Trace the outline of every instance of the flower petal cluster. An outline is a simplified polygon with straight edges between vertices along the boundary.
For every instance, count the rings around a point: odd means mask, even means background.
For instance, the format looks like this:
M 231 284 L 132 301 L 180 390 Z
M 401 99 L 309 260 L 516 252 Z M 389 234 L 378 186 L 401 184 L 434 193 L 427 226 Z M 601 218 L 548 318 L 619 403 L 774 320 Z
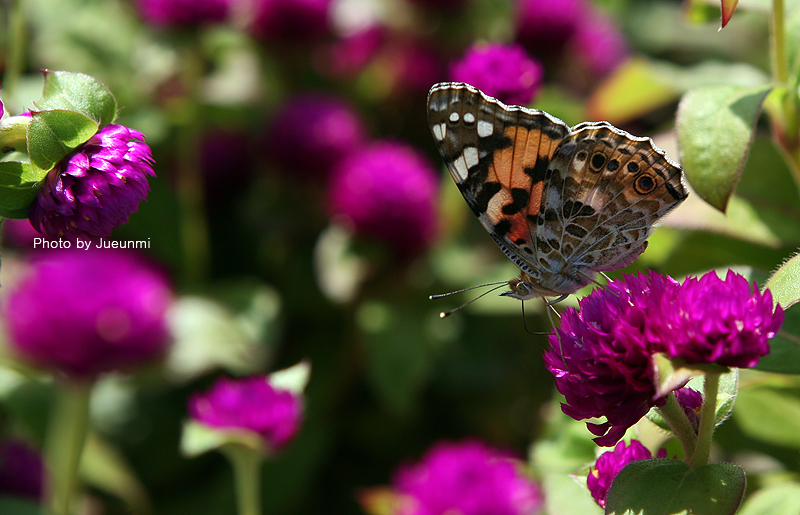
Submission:
M 637 440 L 632 440 L 629 445 L 620 440 L 613 450 L 603 453 L 597 460 L 587 478 L 587 486 L 592 496 L 601 507 L 605 507 L 605 501 L 612 483 L 621 470 L 631 462 L 653 458 L 651 452 Z M 661 449 L 656 457 L 661 458 L 666 457 L 666 449 Z
M 300 428 L 303 408 L 301 396 L 297 395 L 290 391 L 276 388 L 271 385 L 268 376 L 252 376 L 238 379 L 221 378 L 207 392 L 194 394 L 189 401 L 188 408 L 192 418 L 201 423 L 214 428 L 252 431 L 260 436 L 269 450 L 278 450 L 287 444 L 295 435 Z
M 770 290 L 760 293 L 756 286 L 732 271 L 728 271 L 724 281 L 714 273 L 709 273 L 700 278 L 690 278 L 686 280 L 674 305 L 655 321 L 657 331 L 662 335 L 663 351 L 671 358 L 678 358 L 690 363 L 715 363 L 725 366 L 746 368 L 755 366 L 761 356 L 768 354 L 770 350 L 768 340 L 776 335 L 783 323 L 784 314 L 780 306 L 775 308 Z
M 149 146 L 144 143 L 144 134 L 120 125 L 111 124 L 105 127 L 56 165 L 47 175 L 36 199 L 29 208 L 29 217 L 33 226 L 43 234 L 54 238 L 94 240 L 109 237 L 114 228 L 127 223 L 129 215 L 137 211 L 139 203 L 146 199 L 149 189 L 148 176 L 155 176 L 152 166 L 154 162 Z
M 3 300 L 2 313 L 12 348 L 20 357 L 40 367 L 54 369 L 76 378 L 92 379 L 101 373 L 128 368 L 159 356 L 167 349 L 170 339 L 165 316 L 173 296 L 165 276 L 133 253 L 92 248 L 87 250 L 53 250 L 35 260 L 30 274 L 14 287 Z
M 351 154 L 333 172 L 329 193 L 329 203 L 332 214 L 343 216 L 351 221 L 356 233 L 386 243 L 402 258 L 413 257 L 432 243 L 437 233 L 438 225 L 437 201 L 438 195 L 438 177 L 433 167 L 424 155 L 407 145 L 389 141 L 382 141 Z
M 563 412 L 577 420 L 606 417 L 604 424 L 586 423 L 589 430 L 599 437 L 594 440 L 600 446 L 611 446 L 653 406 L 663 405 L 664 397 L 657 398 L 654 380 L 653 355 L 661 352 L 689 363 L 715 363 L 726 366 L 752 366 L 770 350 L 766 340 L 775 335 L 784 320 L 781 307 L 773 308 L 771 295 L 753 290 L 744 278 L 731 272 L 723 282 L 712 271 L 699 280 L 689 279 L 682 285 L 670 278 L 651 272 L 646 275 L 628 276 L 609 284 L 606 289 L 597 289 L 580 301 L 580 310 L 568 309 L 562 315 L 561 326 L 549 336 L 550 347 L 545 354 L 545 364 L 555 377 L 557 389 L 566 397 Z
M 537 512 L 542 502 L 542 496 L 538 486 L 521 472 L 520 463 L 507 453 L 491 448 L 478 441 L 468 440 L 460 443 L 442 442 L 434 445 L 418 463 L 408 464 L 400 467 L 395 474 L 393 482 L 396 491 L 401 497 L 399 515 L 529 515 Z
M 489 95 L 509 104 L 527 105 L 531 102 L 541 86 L 543 70 L 539 63 L 529 57 L 520 45 L 506 45 L 498 43 L 478 43 L 469 48 L 461 59 L 451 64 L 450 71 L 451 80 L 470 84 L 480 89 Z
M 292 176 L 299 176 L 315 178 L 325 177 L 344 157 L 365 145 L 366 130 L 360 116 L 343 99 L 330 95 L 318 93 L 305 93 L 297 95 L 290 99 L 278 110 L 270 124 L 268 142 L 269 154 Z
M 220 23 L 226 20 L 229 15 L 231 0 L 136 0 L 136 6 L 142 18 L 151 25 L 162 27 L 186 27 Z

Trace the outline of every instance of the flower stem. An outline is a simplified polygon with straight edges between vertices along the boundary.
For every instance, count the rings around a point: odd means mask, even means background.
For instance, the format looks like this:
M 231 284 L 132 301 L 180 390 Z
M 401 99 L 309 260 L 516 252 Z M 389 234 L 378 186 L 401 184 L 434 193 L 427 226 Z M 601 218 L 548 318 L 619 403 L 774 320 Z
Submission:
M 704 395 L 703 404 L 701 409 L 697 443 L 697 448 L 689 464 L 693 469 L 707 464 L 709 459 L 712 437 L 714 431 L 716 426 L 716 404 L 720 377 L 720 373 L 707 373 L 705 377 L 704 386 Z
M 8 10 L 8 30 L 6 34 L 5 48 L 6 48 L 4 72 L 2 80 L 2 86 L 5 100 L 13 100 L 22 72 L 24 66 L 26 43 L 26 26 L 21 6 L 22 0 L 14 0 L 10 2 Z
M 673 391 L 667 395 L 665 405 L 658 409 L 673 432 L 680 443 L 683 451 L 684 459 L 688 461 L 695 455 L 697 442 L 697 435 L 691 423 L 680 405 Z
M 237 501 L 238 515 L 261 515 L 261 468 L 263 457 L 259 452 L 242 445 L 231 444 L 225 447 L 225 453 L 233 466 Z
M 788 80 L 789 76 L 787 57 L 785 30 L 785 9 L 783 0 L 773 0 L 772 9 L 770 20 L 771 60 L 773 79 L 779 83 L 785 84 Z
M 86 438 L 88 426 L 91 383 L 86 381 L 69 380 L 61 382 L 57 382 L 53 410 L 48 426 L 48 433 L 45 453 L 48 475 L 47 515 L 69 515 L 78 482 L 78 469 Z

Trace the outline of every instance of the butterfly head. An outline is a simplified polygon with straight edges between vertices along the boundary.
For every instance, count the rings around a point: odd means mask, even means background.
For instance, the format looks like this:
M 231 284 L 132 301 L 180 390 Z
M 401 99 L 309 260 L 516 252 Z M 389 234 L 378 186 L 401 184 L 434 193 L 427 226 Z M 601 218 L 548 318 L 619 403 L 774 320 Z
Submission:
M 510 289 L 499 294 L 502 296 L 506 296 L 519 299 L 524 301 L 529 299 L 560 294 L 554 292 L 544 291 L 542 288 L 530 274 L 523 272 L 520 276 L 507 282 Z

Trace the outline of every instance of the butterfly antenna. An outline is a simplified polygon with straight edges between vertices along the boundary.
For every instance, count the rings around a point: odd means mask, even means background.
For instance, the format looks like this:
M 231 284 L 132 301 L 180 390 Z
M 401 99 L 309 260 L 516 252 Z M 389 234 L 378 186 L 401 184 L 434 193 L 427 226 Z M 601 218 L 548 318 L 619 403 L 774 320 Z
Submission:
M 489 283 L 471 287 L 452 292 L 442 294 L 438 294 L 429 296 L 430 301 L 447 296 L 487 286 L 496 286 L 486 291 L 474 298 L 451 310 L 444 312 L 440 312 L 440 318 L 445 318 L 469 305 L 477 300 L 490 293 L 508 284 L 508 281 L 498 281 L 500 282 Z

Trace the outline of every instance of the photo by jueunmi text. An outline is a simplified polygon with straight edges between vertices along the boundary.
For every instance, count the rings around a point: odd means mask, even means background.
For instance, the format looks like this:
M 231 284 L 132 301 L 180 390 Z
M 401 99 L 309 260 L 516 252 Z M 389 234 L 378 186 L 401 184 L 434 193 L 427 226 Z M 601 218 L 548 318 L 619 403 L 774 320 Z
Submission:
M 67 249 L 74 248 L 80 250 L 88 250 L 89 248 L 106 249 L 150 249 L 150 238 L 143 240 L 132 240 L 112 241 L 101 239 L 95 242 L 86 240 L 77 239 L 74 241 L 60 239 L 54 240 L 49 240 L 45 238 L 35 238 L 33 244 L 34 248 L 39 249 Z

